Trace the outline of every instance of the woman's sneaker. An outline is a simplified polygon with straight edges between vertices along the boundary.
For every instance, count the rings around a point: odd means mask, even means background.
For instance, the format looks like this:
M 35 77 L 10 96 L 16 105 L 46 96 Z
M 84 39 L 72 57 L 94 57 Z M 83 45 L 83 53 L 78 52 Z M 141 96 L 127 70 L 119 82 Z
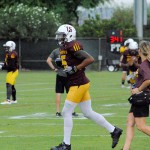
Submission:
M 11 100 L 11 104 L 16 104 L 17 102 L 17 100 L 13 101 L 15 100 Z

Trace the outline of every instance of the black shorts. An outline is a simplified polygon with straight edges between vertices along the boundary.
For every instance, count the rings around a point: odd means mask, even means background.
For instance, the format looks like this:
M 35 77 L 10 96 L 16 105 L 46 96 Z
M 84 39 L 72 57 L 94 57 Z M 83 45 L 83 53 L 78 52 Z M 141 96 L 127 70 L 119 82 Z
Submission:
M 127 72 L 128 71 L 128 67 L 122 67 L 122 71 L 126 71 Z
M 131 107 L 129 113 L 131 113 L 132 112 L 134 117 L 148 117 L 149 115 L 149 105 L 145 105 L 139 106 L 135 105 L 137 106 L 133 105 L 131 105 Z
M 122 67 L 122 71 L 126 71 L 127 73 L 128 76 L 129 74 L 129 68 L 127 67 Z
M 67 78 L 68 77 L 59 76 L 57 73 L 56 77 L 56 81 L 55 92 L 58 93 L 64 93 L 64 91 L 65 89 L 67 94 L 69 90 L 69 88 Z

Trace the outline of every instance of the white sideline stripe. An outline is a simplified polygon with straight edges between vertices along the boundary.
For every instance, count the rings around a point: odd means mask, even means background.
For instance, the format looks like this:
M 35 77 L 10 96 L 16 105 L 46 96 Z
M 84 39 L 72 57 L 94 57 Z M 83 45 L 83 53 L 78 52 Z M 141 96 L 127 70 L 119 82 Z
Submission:
M 129 106 L 129 103 L 117 103 L 113 104 L 105 104 L 101 106 L 104 106 L 108 107 L 117 106 Z
M 58 117 L 60 118 L 56 117 L 56 115 L 55 114 L 41 113 L 36 113 L 29 115 L 15 116 L 8 117 L 8 119 L 46 119 L 44 118 L 49 119 L 63 119 L 63 117 Z M 78 115 L 80 116 L 76 117 L 73 117 L 73 119 L 88 119 L 82 115 L 84 114 L 79 113 Z M 105 116 L 111 116 L 115 114 L 116 113 L 105 113 L 101 115 Z
M 43 126 L 62 126 L 65 124 L 61 123 L 19 123 L 19 125 L 24 126 L 32 126 L 30 125 L 35 126 L 39 125 L 40 127 L 40 125 Z M 87 123 L 75 123 L 76 126 L 87 126 Z M 122 126 L 126 126 L 126 124 L 114 124 L 117 126 L 121 125 Z M 95 123 L 91 124 L 93 123 L 89 124 L 88 122 L 88 126 L 95 126 Z
M 14 116 L 0 116 L 0 118 L 5 119 L 43 119 L 56 120 L 54 119 L 59 120 L 64 118 L 62 117 L 56 117 L 56 114 L 42 113 L 33 113 L 35 114 L 28 115 Z M 127 116 L 119 116 L 117 115 L 116 117 L 116 113 L 103 113 L 105 114 L 100 114 L 104 116 L 109 117 L 111 116 L 112 119 L 112 117 L 115 118 L 127 118 Z M 73 117 L 73 119 L 81 120 L 86 119 L 88 118 L 84 117 L 82 113 L 78 113 L 79 116 L 77 117 Z
M 6 135 L 2 136 L 1 134 L 0 138 L 15 138 L 22 137 L 29 138 L 36 137 L 34 138 L 39 137 L 63 137 L 63 135 Z M 109 133 L 108 135 L 90 135 L 92 134 L 88 135 L 82 135 L 78 134 L 76 135 L 72 135 L 72 137 L 92 137 L 90 136 L 95 137 L 110 137 Z M 136 138 L 150 138 L 148 136 L 140 135 L 142 136 L 137 136 L 135 135 Z
M 4 131 L 0 131 L 0 134 L 6 132 Z
M 31 89 L 27 90 L 18 90 L 18 92 L 22 92 L 31 91 L 37 91 L 41 90 L 39 91 L 44 90 L 55 89 L 53 88 L 48 87 L 50 88 L 46 88 L 38 89 L 38 88 L 30 90 Z
M 33 89 L 33 88 L 26 90 L 18 90 L 18 92 L 26 92 L 33 91 L 37 91 L 41 90 L 39 91 L 44 90 L 54 89 L 55 87 L 54 85 L 53 87 L 48 83 L 31 83 L 33 84 L 30 83 L 28 84 L 17 84 L 17 86 L 20 85 L 18 86 L 31 85 L 48 85 L 49 84 L 50 85 L 49 88 L 43 88 L 37 89 L 39 88 Z M 0 93 L 7 93 L 5 91 L 1 91 Z
M 31 85 L 48 85 L 49 84 L 50 85 L 49 88 L 36 89 L 38 88 L 35 89 L 31 88 L 33 89 L 23 90 L 18 90 L 18 92 L 24 92 L 28 91 L 26 92 L 31 91 L 37 91 L 41 90 L 39 91 L 44 90 L 54 89 L 55 88 L 54 84 L 53 86 L 48 83 L 27 83 L 25 84 L 17 84 L 17 86 L 21 86 L 28 85 L 26 86 Z M 5 93 L 5 91 L 1 91 L 0 93 Z M 104 100 L 107 99 L 105 100 L 109 99 L 104 97 L 103 100 Z M 102 89 L 106 90 L 103 88 L 102 88 Z M 112 87 L 112 84 L 111 85 Z M 95 89 L 95 88 L 94 87 L 94 89 Z M 96 87 L 96 89 L 97 89 L 97 88 Z M 98 89 L 99 91 L 99 88 Z M 126 95 L 127 95 L 127 94 L 126 93 Z
M 50 85 L 50 83 L 48 83 L 44 82 L 46 83 L 42 82 L 44 83 L 40 82 L 38 83 L 29 83 L 23 84 L 25 83 L 21 84 L 23 83 L 17 84 L 17 86 L 25 86 L 28 85 L 26 86 L 31 85 Z
M 50 88 L 46 88 L 38 89 L 38 88 L 30 90 L 31 89 L 25 90 L 18 90 L 18 92 L 26 92 L 39 91 L 46 90 L 55 89 L 53 88 L 48 87 Z M 4 92 L 0 92 L 1 93 L 6 93 Z

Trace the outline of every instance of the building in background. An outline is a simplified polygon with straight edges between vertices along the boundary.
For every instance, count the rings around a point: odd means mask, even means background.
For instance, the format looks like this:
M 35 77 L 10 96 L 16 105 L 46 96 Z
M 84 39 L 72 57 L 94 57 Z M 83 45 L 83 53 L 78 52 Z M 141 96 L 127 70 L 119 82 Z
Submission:
M 131 0 L 125 0 L 127 1 L 121 0 L 114 0 L 112 1 L 103 3 L 105 4 L 100 4 L 100 5 L 94 8 L 87 9 L 82 7 L 79 7 L 78 10 L 79 14 L 77 15 L 79 15 L 79 19 L 78 24 L 81 25 L 85 22 L 83 21 L 89 18 L 89 16 L 95 18 L 95 17 L 97 14 L 100 15 L 100 16 L 102 20 L 105 19 L 111 19 L 111 18 L 113 15 L 114 9 L 117 7 L 126 7 L 133 6 L 133 2 L 135 1 Z
M 101 19 L 111 19 L 112 16 L 114 11 L 114 8 L 107 4 L 103 4 L 105 5 L 101 5 L 95 8 L 88 9 L 81 7 L 78 8 L 79 13 L 78 16 L 79 14 L 79 19 L 78 24 L 81 25 L 85 22 L 83 21 L 86 20 L 90 17 L 95 18 L 97 14 L 100 15 Z

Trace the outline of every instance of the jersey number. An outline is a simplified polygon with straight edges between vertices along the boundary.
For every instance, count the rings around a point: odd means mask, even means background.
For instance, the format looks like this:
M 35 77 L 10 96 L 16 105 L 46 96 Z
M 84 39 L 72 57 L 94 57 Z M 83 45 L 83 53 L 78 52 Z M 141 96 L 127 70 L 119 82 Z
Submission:
M 64 67 L 67 66 L 66 57 L 66 55 L 61 55 L 62 64 Z
M 66 27 L 68 32 L 72 32 L 72 28 L 69 26 Z

